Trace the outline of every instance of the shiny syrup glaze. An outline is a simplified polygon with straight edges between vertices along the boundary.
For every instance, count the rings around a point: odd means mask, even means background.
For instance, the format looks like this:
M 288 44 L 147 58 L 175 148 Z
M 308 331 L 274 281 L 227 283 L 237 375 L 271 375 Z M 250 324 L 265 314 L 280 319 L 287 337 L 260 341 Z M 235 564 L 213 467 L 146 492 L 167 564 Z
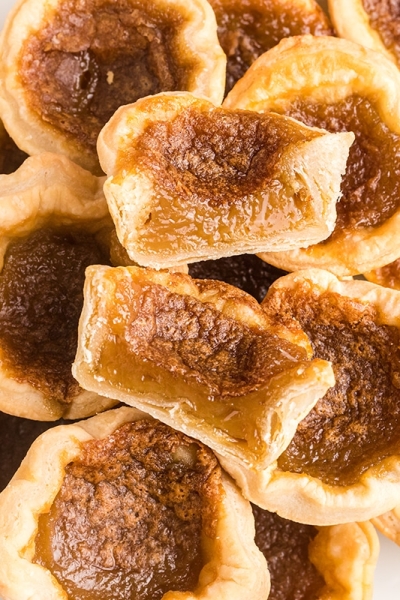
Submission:
M 347 230 L 352 231 L 361 228 L 376 227 L 382 224 L 396 212 L 400 205 L 400 136 L 390 131 L 380 117 L 376 109 L 369 100 L 356 96 L 349 96 L 345 100 L 332 104 L 317 104 L 303 100 L 293 104 L 287 112 L 291 116 L 309 125 L 323 128 L 331 132 L 352 131 L 355 135 L 355 142 L 351 145 L 346 171 L 341 184 L 342 196 L 337 205 L 337 220 L 335 230 L 328 240 L 332 240 L 337 235 Z
M 105 251 L 91 234 L 80 228 L 60 228 L 48 226 L 10 243 L 6 252 L 3 269 L 0 275 L 0 335 L 3 366 L 11 377 L 21 382 L 27 382 L 47 397 L 62 402 L 70 402 L 79 388 L 71 373 L 71 366 L 76 353 L 79 318 L 83 303 L 83 286 L 86 266 L 99 263 L 108 264 L 109 260 Z
M 84 443 L 81 457 L 67 466 L 63 484 L 48 513 L 40 516 L 34 561 L 48 568 L 67 593 L 70 600 L 101 600 L 106 597 L 111 600 L 159 600 L 169 590 L 191 591 L 195 589 L 203 563 L 202 534 L 214 539 L 218 501 L 222 498 L 221 471 L 212 452 L 199 443 L 163 424 L 153 421 L 142 420 L 124 425 L 107 438 Z
M 308 11 L 293 4 L 276 0 L 229 0 L 209 0 L 217 17 L 219 41 L 227 57 L 226 94 L 230 91 L 234 85 L 260 55 L 273 47 L 283 38 L 302 34 L 325 35 L 333 35 L 333 31 L 326 16 L 318 5 Z
M 274 290 L 265 304 L 266 311 L 283 321 L 295 317 L 310 338 L 315 356 L 332 362 L 336 383 L 300 423 L 290 444 L 278 461 L 279 468 L 285 471 L 308 474 L 332 485 L 351 485 L 357 482 L 365 471 L 384 459 L 400 452 L 400 330 L 393 326 L 379 324 L 379 315 L 374 307 L 361 304 L 332 292 L 314 293 L 306 286 L 298 286 L 296 290 L 284 291 Z

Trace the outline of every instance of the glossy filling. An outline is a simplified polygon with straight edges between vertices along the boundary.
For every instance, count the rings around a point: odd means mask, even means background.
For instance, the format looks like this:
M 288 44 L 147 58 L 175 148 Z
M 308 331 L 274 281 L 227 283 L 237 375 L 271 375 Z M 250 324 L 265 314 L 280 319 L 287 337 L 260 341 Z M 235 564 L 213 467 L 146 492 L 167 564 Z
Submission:
M 217 17 L 219 41 L 227 57 L 226 94 L 230 91 L 234 85 L 260 55 L 273 47 L 283 38 L 302 34 L 325 35 L 333 35 L 333 31 L 325 15 L 319 6 L 315 6 L 309 12 L 290 3 L 276 0 L 243 0 L 239 3 L 235 0 L 209 0 Z
M 192 66 L 193 59 L 177 39 L 186 17 L 172 10 L 161 10 L 150 3 L 144 4 L 136 0 L 63 0 L 57 7 L 57 12 L 48 15 L 40 30 L 28 38 L 21 51 L 19 72 L 28 95 L 30 106 L 43 120 L 69 136 L 77 140 L 84 146 L 94 151 L 98 134 L 119 106 L 131 103 L 142 97 L 164 91 L 186 89 L 188 73 Z
M 313 526 L 300 524 L 282 518 L 275 514 L 253 505 L 253 511 L 256 531 L 255 542 L 266 558 L 271 579 L 271 589 L 268 600 L 318 600 L 325 585 L 325 580 L 309 559 L 309 545 L 317 535 L 319 531 Z
M 269 299 L 265 310 L 275 312 L 284 321 L 294 316 L 310 338 L 315 356 L 331 361 L 335 373 L 336 383 L 301 422 L 291 443 L 278 460 L 279 468 L 285 471 L 308 474 L 332 485 L 351 485 L 357 483 L 364 472 L 384 459 L 400 452 L 400 330 L 394 326 L 380 325 L 378 312 L 371 305 L 363 310 L 364 305 L 331 292 L 312 294 L 306 286 L 283 292 L 277 290 Z
M 308 130 L 280 115 L 272 114 L 263 115 L 248 111 L 232 111 L 216 108 L 188 107 L 172 120 L 156 122 L 148 126 L 132 147 L 120 150 L 118 158 L 118 172 L 134 164 L 135 170 L 144 172 L 154 180 L 152 193 L 155 198 L 148 218 L 141 228 L 137 244 L 148 252 L 170 254 L 182 248 L 191 252 L 216 243 L 232 243 L 232 239 L 257 240 L 276 234 L 276 230 L 289 233 L 304 223 L 310 202 L 308 193 L 292 189 L 293 173 L 286 172 L 284 167 L 276 167 L 283 154 L 289 151 L 290 146 L 319 137 L 321 133 Z M 281 208 L 285 201 L 285 211 Z
M 78 323 L 83 303 L 83 286 L 86 266 L 98 263 L 108 264 L 108 258 L 93 236 L 83 230 L 75 228 L 62 229 L 48 226 L 10 243 L 6 252 L 3 269 L 0 275 L 0 335 L 2 367 L 6 369 L 8 375 L 19 382 L 29 384 L 49 398 L 61 402 L 70 402 L 79 389 L 71 373 L 71 367 L 76 352 Z
M 400 6 L 398 2 L 390 0 L 361 0 L 370 21 L 370 26 L 378 32 L 384 45 L 395 55 L 397 63 L 400 64 Z
M 334 104 L 317 104 L 305 101 L 294 103 L 288 112 L 291 116 L 311 126 L 321 127 L 331 132 L 353 131 L 356 139 L 350 148 L 346 171 L 342 181 L 341 190 L 343 195 L 337 204 L 337 220 L 334 232 L 324 243 L 347 231 L 352 231 L 360 228 L 379 227 L 399 209 L 400 203 L 400 136 L 391 132 L 381 119 L 376 109 L 367 99 L 356 96 L 352 96 Z
M 200 571 L 205 561 L 202 545 L 205 537 L 214 539 L 218 507 L 223 494 L 220 469 L 212 452 L 200 444 L 160 423 L 143 420 L 124 425 L 106 439 L 87 442 L 83 445 L 81 457 L 67 466 L 62 486 L 48 513 L 40 515 L 34 561 L 48 568 L 67 593 L 71 600 L 159 600 L 168 590 L 192 591 L 196 588 Z
M 264 409 L 265 399 L 275 390 L 290 383 L 308 364 L 305 350 L 260 329 L 250 327 L 223 314 L 210 303 L 204 303 L 188 295 L 174 293 L 162 286 L 141 280 L 141 275 L 117 278 L 111 270 L 110 281 L 115 288 L 100 312 L 107 322 L 90 366 L 94 378 L 109 383 L 112 387 L 137 396 L 144 394 L 156 404 L 172 404 L 177 411 L 182 410 L 190 419 L 203 420 L 206 428 L 221 430 L 234 437 L 237 447 L 243 442 L 255 451 L 260 446 L 258 418 Z

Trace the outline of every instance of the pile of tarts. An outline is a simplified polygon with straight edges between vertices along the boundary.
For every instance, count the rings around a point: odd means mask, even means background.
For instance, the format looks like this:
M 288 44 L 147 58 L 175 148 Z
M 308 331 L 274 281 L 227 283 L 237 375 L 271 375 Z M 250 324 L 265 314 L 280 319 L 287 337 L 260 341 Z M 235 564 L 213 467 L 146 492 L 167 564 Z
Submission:
M 400 544 L 400 206 L 400 54 L 395 41 L 399 18 L 374 0 L 330 0 L 329 16 L 312 0 L 18 0 L 0 35 L 0 422 L 1 431 L 0 556 L 0 597 L 4 600 L 267 600 L 370 600 L 379 545 L 375 527 Z

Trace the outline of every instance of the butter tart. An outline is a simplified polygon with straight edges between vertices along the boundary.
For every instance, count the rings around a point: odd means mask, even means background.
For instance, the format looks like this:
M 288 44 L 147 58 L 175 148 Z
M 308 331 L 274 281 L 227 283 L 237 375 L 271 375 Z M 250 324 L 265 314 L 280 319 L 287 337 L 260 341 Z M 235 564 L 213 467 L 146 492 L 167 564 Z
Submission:
M 266 600 L 269 592 L 269 576 L 266 561 L 254 543 L 254 521 L 250 505 L 221 469 L 214 454 L 202 444 L 134 409 L 123 407 L 74 424 L 56 427 L 44 433 L 34 442 L 16 474 L 0 496 L 0 594 L 6 600 L 48 599 L 93 600 L 106 598 L 122 600 L 200 600 L 213 597 L 235 600 Z
M 400 257 L 400 239 L 397 233 L 400 226 L 400 173 L 398 157 L 400 152 L 400 73 L 393 64 L 377 53 L 346 40 L 330 37 L 301 36 L 285 40 L 257 60 L 228 96 L 224 105 L 232 109 L 249 109 L 262 112 L 274 111 L 295 117 L 308 125 L 322 127 L 332 132 L 353 131 L 356 139 L 350 149 L 346 171 L 341 184 L 342 195 L 337 205 L 337 221 L 333 233 L 323 242 L 305 248 L 282 253 L 263 253 L 262 257 L 268 262 L 289 271 L 305 267 L 320 267 L 331 271 L 340 276 L 351 276 L 378 268 Z
M 268 319 L 256 300 L 235 287 L 214 280 L 195 280 L 183 273 L 168 273 L 133 267 L 118 267 L 92 266 L 86 270 L 85 299 L 79 327 L 79 344 L 72 372 L 83 388 L 131 405 L 198 439 L 243 468 L 254 465 L 262 469 L 280 455 L 294 434 L 298 423 L 334 382 L 330 363 L 320 359 L 310 360 L 309 340 L 295 322 L 291 330 L 276 323 L 269 327 Z
M 39 420 L 50 421 L 64 417 L 74 419 L 90 415 L 114 404 L 107 399 L 81 389 L 70 373 L 76 350 L 79 318 L 83 302 L 83 288 L 86 266 L 98 263 L 110 264 L 110 252 L 107 240 L 113 226 L 102 190 L 102 181 L 62 156 L 49 153 L 28 158 L 16 172 L 0 177 L 0 410 L 13 415 Z
M 371 600 L 373 591 L 373 577 L 379 550 L 379 542 L 375 529 L 369 522 L 361 523 L 350 523 L 327 527 L 319 527 L 293 522 L 253 505 L 256 532 L 255 541 L 267 560 L 271 581 L 271 589 L 268 600 Z
M 33 154 L 49 151 L 63 154 L 94 173 L 99 174 L 96 144 L 98 133 L 119 106 L 162 91 L 187 90 L 205 97 L 218 104 L 222 101 L 224 92 L 226 58 L 218 42 L 215 15 L 206 0 L 155 0 L 148 2 L 140 0 L 20 0 L 8 17 L 0 39 L 0 115 L 14 140 L 26 153 Z
M 397 3 L 389 0 L 328 0 L 330 14 L 338 35 L 342 37 L 370 48 L 383 54 L 399 67 L 400 63 L 400 52 L 399 33 L 400 17 Z
M 236 254 L 255 253 L 268 250 L 282 250 L 304 246 L 327 237 L 333 229 L 336 216 L 336 203 L 353 133 L 330 134 L 279 115 L 224 109 L 187 92 L 159 94 L 120 108 L 101 131 L 98 142 L 98 149 L 101 166 L 108 177 L 104 189 L 120 242 L 126 249 L 131 259 L 144 266 L 160 268 Z
M 315 0 L 209 0 L 217 19 L 219 41 L 227 57 L 226 94 L 230 91 L 236 82 L 240 79 L 255 60 L 262 54 L 277 44 L 282 39 L 286 37 L 303 34 L 324 35 L 333 35 L 333 30 L 328 18 L 324 12 Z
M 320 399 L 299 424 L 289 444 L 270 468 L 268 474 L 258 478 L 258 504 L 289 519 L 316 525 L 328 525 L 374 518 L 397 505 L 400 492 L 400 293 L 362 280 L 340 281 L 331 273 L 316 268 L 290 274 L 273 283 L 262 305 L 269 317 L 289 326 L 294 319 L 308 336 L 314 351 L 314 357 L 331 361 L 337 383 Z M 252 482 L 255 488 L 257 479 L 255 473 Z

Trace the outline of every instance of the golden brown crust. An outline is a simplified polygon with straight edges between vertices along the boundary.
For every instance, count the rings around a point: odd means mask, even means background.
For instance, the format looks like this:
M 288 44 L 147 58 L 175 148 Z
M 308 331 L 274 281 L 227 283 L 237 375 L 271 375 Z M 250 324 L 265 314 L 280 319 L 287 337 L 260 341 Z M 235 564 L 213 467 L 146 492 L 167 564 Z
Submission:
M 44 600 L 65 600 L 67 596 L 48 570 L 32 562 L 35 548 L 38 515 L 48 510 L 62 484 L 65 466 L 79 456 L 83 443 L 90 440 L 104 438 L 125 423 L 152 418 L 136 410 L 127 407 L 107 412 L 77 424 L 57 427 L 45 433 L 35 441 L 18 471 L 9 485 L 0 496 L 0 544 L 2 559 L 0 567 L 0 591 L 4 600 Z M 229 478 L 223 475 L 224 492 L 217 507 L 218 519 L 215 539 L 207 541 L 207 561 L 200 574 L 198 586 L 194 592 L 169 592 L 163 596 L 164 600 L 199 600 L 214 597 L 225 599 L 253 599 L 266 600 L 269 589 L 269 579 L 265 560 L 254 544 L 254 524 L 250 506 L 241 496 Z M 17 520 L 19 527 L 14 527 Z
M 371 103 L 385 127 L 393 134 L 399 136 L 400 77 L 397 69 L 380 55 L 347 40 L 328 37 L 299 36 L 287 39 L 258 59 L 225 100 L 224 106 L 262 111 L 274 110 L 280 113 L 289 113 L 294 104 L 303 101 L 326 105 L 333 105 L 355 96 Z M 325 268 L 340 276 L 354 275 L 379 267 L 398 258 L 400 251 L 400 244 L 396 233 L 400 224 L 400 210 L 396 209 L 394 214 L 375 227 L 357 225 L 353 230 L 335 231 L 335 236 L 319 244 L 303 249 L 282 253 L 263 253 L 262 258 L 274 265 L 287 270 L 312 267 Z
M 397 290 L 400 290 L 400 258 L 378 269 L 364 273 L 364 276 L 367 280 L 382 286 Z
M 94 29 L 101 32 L 105 22 L 97 23 L 96 20 L 101 11 L 125 11 L 122 28 L 126 27 L 134 12 L 128 8 L 138 9 L 144 18 L 146 4 L 135 0 L 122 0 L 118 3 L 94 3 L 90 0 L 85 0 L 84 6 L 91 12 L 72 22 L 62 12 L 67 4 L 56 0 L 45 1 L 29 0 L 20 0 L 9 15 L 0 39 L 1 65 L 0 112 L 7 128 L 19 146 L 30 155 L 46 151 L 63 154 L 96 174 L 100 173 L 95 147 L 88 143 L 88 133 L 82 135 L 79 128 L 75 131 L 76 123 L 68 132 L 63 121 L 56 125 L 58 112 L 65 111 L 67 121 L 73 115 L 75 122 L 87 100 L 74 108 L 73 95 L 79 87 L 79 76 L 82 80 L 82 93 L 95 91 L 92 99 L 89 93 L 88 101 L 93 110 L 102 111 L 105 103 L 100 100 L 97 108 L 93 108 L 98 90 L 109 90 L 119 84 L 119 75 L 105 69 L 101 74 L 108 82 L 96 78 L 97 67 L 90 64 L 82 74 L 75 74 L 76 67 L 69 65 L 68 58 L 76 62 L 77 56 L 83 62 L 93 60 L 99 50 Z M 185 89 L 203 96 L 218 104 L 223 100 L 226 58 L 217 40 L 215 15 L 206 0 L 158 0 L 149 7 L 167 19 L 181 23 L 176 28 L 176 54 L 183 58 L 177 69 L 180 77 L 184 74 L 185 80 L 178 89 Z M 32 54 L 38 55 L 38 48 L 24 50 L 25 45 L 36 44 L 36 40 L 47 31 L 48 38 L 44 43 L 46 57 L 57 52 L 61 43 L 68 61 L 46 79 L 46 73 L 41 74 L 45 63 L 33 64 Z M 42 117 L 40 101 L 48 111 L 51 104 L 45 96 L 40 100 L 43 91 L 49 86 L 55 88 L 51 93 L 53 103 L 67 85 L 75 87 L 62 109 L 57 109 L 53 116 L 47 114 Z M 32 86 L 27 83 L 34 73 L 45 80 L 36 90 L 34 77 Z M 52 34 L 51 28 L 62 13 L 61 31 Z M 129 83 L 124 81 L 121 93 L 127 102 L 126 93 L 130 90 Z M 112 53 L 118 43 L 116 25 L 113 43 L 110 47 Z M 65 42 L 63 36 L 63 27 L 73 28 Z M 126 35 L 122 32 L 120 41 L 124 50 Z M 174 89 L 173 84 L 166 82 L 164 89 Z M 101 43 L 109 43 L 110 31 Z M 32 100 L 32 89 L 35 89 L 35 107 Z M 93 118 L 90 114 L 82 119 L 87 122 Z M 139 85 L 140 77 L 134 77 L 135 85 Z M 159 69 L 162 78 L 165 66 Z M 136 68 L 136 64 L 128 66 L 131 70 Z M 101 59 L 107 60 L 107 51 Z M 122 57 L 117 56 L 117 64 Z M 58 36 L 60 41 L 53 43 Z
M 394 507 L 398 498 L 400 483 L 398 457 L 396 451 L 391 455 L 375 461 L 351 484 L 330 484 L 315 476 L 309 475 L 305 472 L 294 472 L 279 468 L 277 462 L 262 474 L 255 469 L 246 471 L 228 463 L 227 458 L 220 458 L 224 468 L 230 472 L 243 490 L 245 497 L 249 497 L 261 506 L 286 518 L 301 522 L 319 525 L 329 525 L 353 521 L 366 520 Z M 399 300 L 398 293 L 364 281 L 340 281 L 330 273 L 316 269 L 291 274 L 281 279 L 273 284 L 264 302 L 267 310 L 270 294 L 294 294 L 306 285 L 316 297 L 327 292 L 338 294 L 346 299 L 352 299 L 367 311 L 372 307 L 378 316 L 378 321 L 381 325 L 398 328 L 400 324 Z M 368 388 L 367 374 L 363 374 L 365 380 Z
M 328 236 L 334 226 L 336 202 L 349 147 L 353 140 L 352 134 L 327 134 L 321 130 L 304 127 L 294 120 L 272 114 L 260 116 L 255 113 L 220 109 L 190 93 L 160 94 L 120 108 L 103 129 L 98 139 L 98 151 L 101 164 L 108 177 L 104 189 L 120 240 L 131 258 L 142 265 L 159 268 L 236 254 L 260 252 L 261 248 L 281 250 L 304 246 Z
M 94 233 L 112 226 L 105 199 L 102 192 L 102 181 L 63 157 L 51 154 L 44 154 L 40 156 L 28 158 L 15 173 L 0 176 L 0 208 L 2 215 L 0 227 L 0 269 L 3 269 L 5 254 L 11 243 L 47 226 L 56 225 L 61 227 L 82 226 L 88 232 Z M 36 420 L 55 420 L 63 416 L 71 419 L 84 417 L 111 406 L 116 403 L 78 388 L 70 404 L 60 402 L 39 387 L 33 386 L 27 378 L 13 375 L 6 366 L 3 348 L 2 352 L 3 362 L 0 371 L 0 409 L 7 413 Z
M 400 545 L 400 507 L 398 506 L 389 511 L 370 520 L 373 524 L 379 531 L 398 545 Z

